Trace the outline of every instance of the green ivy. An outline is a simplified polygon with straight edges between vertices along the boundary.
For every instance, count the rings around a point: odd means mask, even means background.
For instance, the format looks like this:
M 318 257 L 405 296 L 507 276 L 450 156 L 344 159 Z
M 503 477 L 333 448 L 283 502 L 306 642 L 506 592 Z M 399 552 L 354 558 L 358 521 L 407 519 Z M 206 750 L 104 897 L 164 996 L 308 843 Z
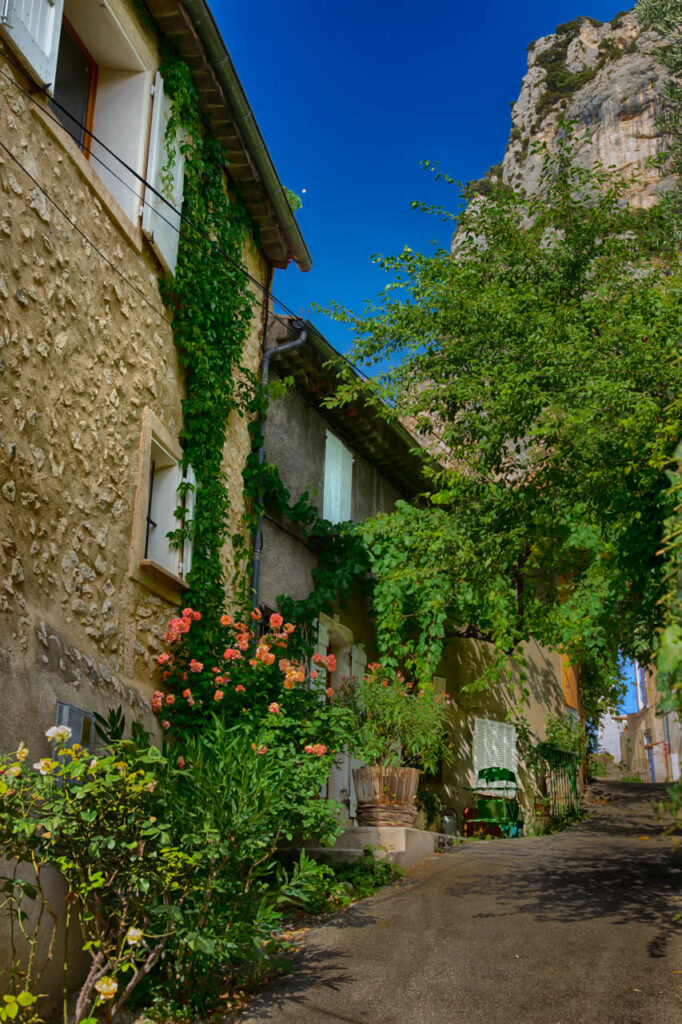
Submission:
M 193 559 L 186 602 L 201 609 L 207 622 L 215 621 L 224 604 L 225 582 L 221 552 L 229 536 L 229 492 L 222 461 L 231 413 L 245 414 L 256 383 L 241 364 L 244 345 L 250 331 L 255 301 L 241 262 L 244 245 L 255 233 L 243 204 L 227 191 L 228 158 L 200 111 L 196 87 L 189 66 L 174 56 L 165 55 L 160 69 L 172 107 L 165 137 L 169 155 L 166 170 L 172 168 L 174 143 L 177 138 L 185 158 L 183 218 L 175 275 L 162 281 L 163 300 L 173 313 L 174 341 L 185 373 L 186 395 L 183 401 L 184 424 L 180 438 L 183 448 L 183 467 L 192 466 L 196 480 L 195 510 L 192 523 L 185 521 L 182 508 L 176 511 L 180 524 L 172 539 L 179 546 L 189 535 L 193 541 Z

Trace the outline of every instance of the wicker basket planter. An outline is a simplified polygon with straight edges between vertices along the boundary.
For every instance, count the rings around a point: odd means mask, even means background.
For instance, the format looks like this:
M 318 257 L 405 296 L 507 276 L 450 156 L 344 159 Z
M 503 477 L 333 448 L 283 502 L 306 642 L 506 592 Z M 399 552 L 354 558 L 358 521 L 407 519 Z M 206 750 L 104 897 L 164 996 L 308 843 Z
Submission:
M 353 771 L 357 800 L 357 821 L 360 826 L 396 826 L 413 827 L 417 812 L 416 801 L 419 773 L 417 769 L 406 767 L 397 767 L 364 766 Z

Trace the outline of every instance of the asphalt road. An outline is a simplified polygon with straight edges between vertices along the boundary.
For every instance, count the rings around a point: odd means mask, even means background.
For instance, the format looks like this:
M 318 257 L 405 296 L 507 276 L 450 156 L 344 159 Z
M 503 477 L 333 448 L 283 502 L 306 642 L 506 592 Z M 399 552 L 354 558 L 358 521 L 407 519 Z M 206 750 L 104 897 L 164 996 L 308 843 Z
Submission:
M 664 791 L 657 786 L 605 783 L 602 788 L 612 799 L 595 809 L 595 817 L 561 834 L 541 838 L 467 843 L 416 866 L 397 884 L 308 933 L 305 947 L 295 959 L 292 974 L 277 980 L 249 1005 L 240 1022 L 283 1024 L 437 1024 L 462 1021 L 471 1024 L 671 1024 L 682 1021 L 682 921 L 674 921 L 682 909 L 682 840 L 663 835 L 665 824 L 655 818 L 650 802 Z

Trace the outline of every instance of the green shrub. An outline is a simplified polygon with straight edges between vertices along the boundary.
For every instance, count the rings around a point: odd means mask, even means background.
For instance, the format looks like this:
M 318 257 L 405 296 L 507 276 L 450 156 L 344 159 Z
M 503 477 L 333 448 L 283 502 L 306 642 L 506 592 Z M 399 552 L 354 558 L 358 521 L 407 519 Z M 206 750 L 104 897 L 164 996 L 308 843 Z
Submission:
M 432 686 L 426 684 L 420 689 L 414 682 L 406 680 L 401 672 L 384 668 L 379 663 L 369 664 L 365 677 L 350 680 L 340 689 L 338 699 L 350 714 L 348 748 L 355 757 L 371 765 L 391 766 L 412 765 L 433 774 L 437 771 L 443 757 L 447 755 L 446 732 L 449 698 L 435 694 Z
M 545 730 L 547 742 L 561 749 L 573 752 L 582 755 L 585 750 L 586 741 L 584 728 L 580 722 L 570 715 L 549 715 L 545 721 Z
M 362 856 L 353 862 L 332 865 L 332 871 L 337 882 L 346 882 L 352 884 L 352 895 L 357 898 L 365 898 L 372 895 L 382 888 L 393 883 L 404 874 L 403 869 L 388 859 L 376 859 L 372 846 L 366 846 L 363 850 Z

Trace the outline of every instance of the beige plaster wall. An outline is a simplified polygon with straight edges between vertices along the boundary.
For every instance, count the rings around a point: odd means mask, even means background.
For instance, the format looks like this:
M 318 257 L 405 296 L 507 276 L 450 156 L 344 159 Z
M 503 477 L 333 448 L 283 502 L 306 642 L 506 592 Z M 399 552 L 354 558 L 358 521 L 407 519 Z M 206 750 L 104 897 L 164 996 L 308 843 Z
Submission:
M 13 161 L 0 150 L 0 680 L 4 711 L 0 724 L 0 749 L 9 749 L 23 738 L 37 757 L 48 752 L 42 732 L 54 723 L 56 700 L 103 712 L 119 703 L 149 723 L 149 697 L 154 686 L 153 662 L 167 618 L 182 600 L 182 592 L 148 577 L 145 584 L 131 577 L 131 551 L 142 463 L 142 424 L 150 411 L 176 439 L 182 424 L 183 377 L 156 283 L 162 268 L 139 230 L 119 208 L 85 158 L 62 129 L 54 125 L 16 88 L 0 76 L 0 137 L 26 168 L 127 279 L 127 284 L 67 222 Z M 233 416 L 224 458 L 236 529 L 243 510 L 241 471 L 249 446 L 246 420 Z M 246 367 L 257 369 L 262 341 L 261 305 L 257 304 L 244 358 Z M 261 282 L 267 279 L 267 265 L 254 244 L 245 255 L 248 268 Z M 25 88 L 29 83 L 0 57 L 2 70 Z
M 529 728 L 538 740 L 545 739 L 545 721 L 547 716 L 561 714 L 563 710 L 560 655 L 540 646 L 534 641 L 524 644 L 525 679 L 520 683 L 518 669 L 510 664 L 507 683 L 478 692 L 466 692 L 463 688 L 472 682 L 491 662 L 491 645 L 470 639 L 458 639 L 450 643 L 439 666 L 438 675 L 444 678 L 446 691 L 452 702 L 450 735 L 452 762 L 444 766 L 438 783 L 428 783 L 428 788 L 436 791 L 446 805 L 459 813 L 472 802 L 470 791 L 466 788 L 475 782 L 473 771 L 473 741 L 474 721 L 476 717 L 506 722 L 508 712 L 519 702 Z M 519 755 L 518 769 L 521 787 L 528 789 L 533 782 Z M 527 695 L 522 698 L 522 689 L 527 689 Z M 517 756 L 520 754 L 517 740 Z

